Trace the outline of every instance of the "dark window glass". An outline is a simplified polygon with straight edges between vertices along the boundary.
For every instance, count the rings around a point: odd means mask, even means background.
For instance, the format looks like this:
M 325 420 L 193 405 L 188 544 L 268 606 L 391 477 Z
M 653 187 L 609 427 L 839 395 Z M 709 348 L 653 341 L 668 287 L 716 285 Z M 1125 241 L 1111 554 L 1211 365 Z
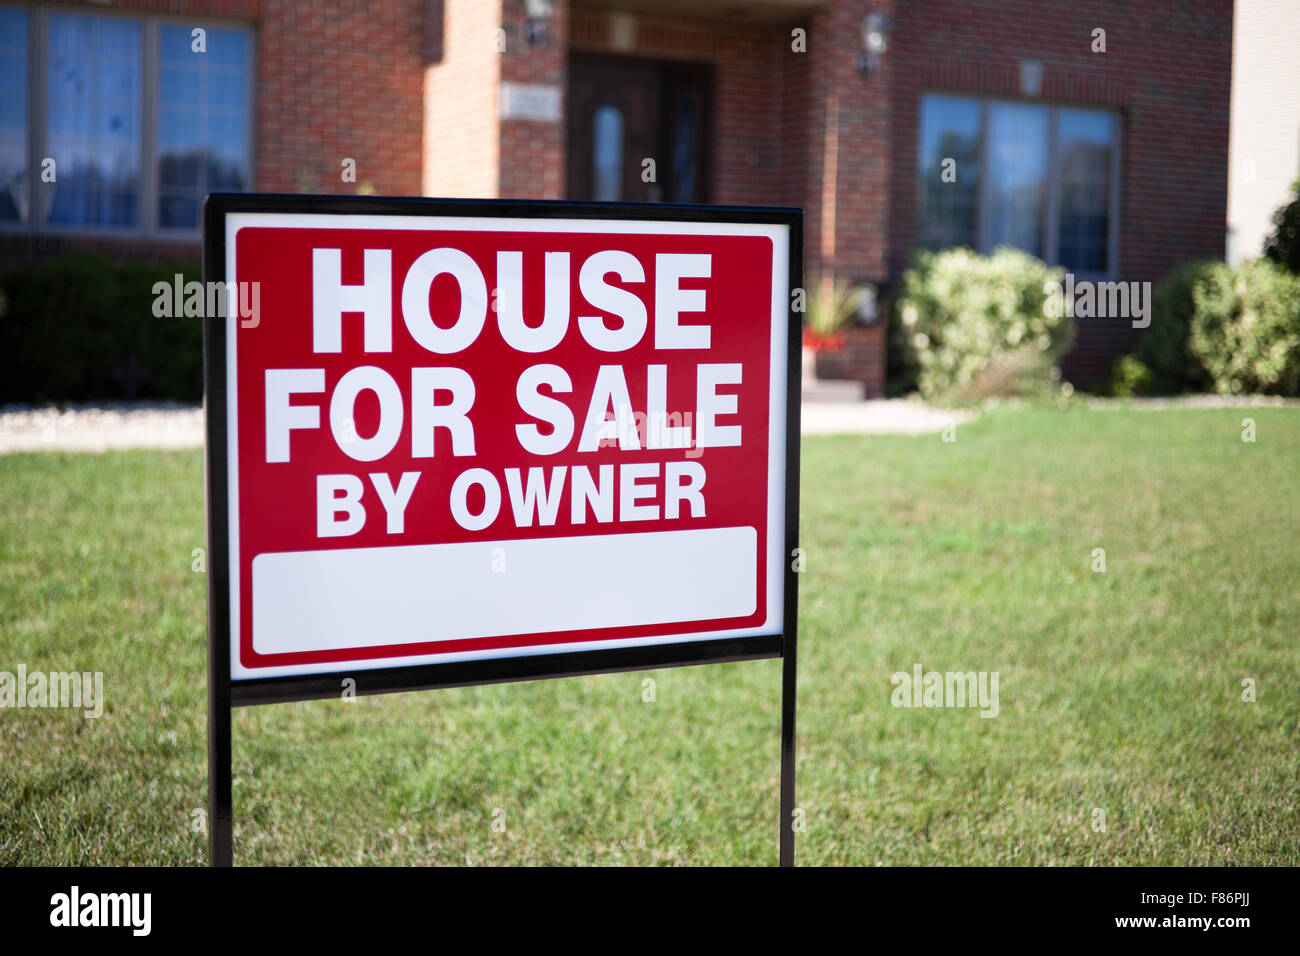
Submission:
M 963 245 L 976 247 L 978 243 L 977 199 L 981 172 L 979 158 L 980 134 L 980 107 L 977 101 L 943 96 L 927 96 L 922 99 L 921 118 L 921 138 L 918 171 L 922 187 L 921 245 L 932 249 Z
M 989 248 L 1010 245 L 1041 258 L 1045 255 L 1045 234 L 1049 116 L 1046 108 L 1019 104 L 995 104 L 990 107 L 989 177 L 990 181 Z
M 697 152 L 696 134 L 698 106 L 694 89 L 683 88 L 674 91 L 672 100 L 671 133 L 673 167 L 670 201 L 684 203 L 695 201 L 697 182 Z
M 594 172 L 593 199 L 600 201 L 619 201 L 622 197 L 623 152 L 624 126 L 622 112 L 612 105 L 603 105 L 595 111 L 593 122 L 593 168 Z
M 26 184 L 28 137 L 27 128 L 27 15 L 25 11 L 0 7 L 0 221 L 15 222 L 28 220 Z
M 1110 114 L 1093 111 L 1061 110 L 1058 120 L 1059 193 L 1058 236 L 1059 259 L 1062 265 L 1074 272 L 1106 273 L 1109 269 L 1108 252 L 1109 248 L 1112 152 L 1114 145 L 1114 120 Z
M 248 157 L 247 110 L 248 35 L 245 31 L 207 28 L 203 53 L 193 49 L 194 39 L 188 26 L 161 25 L 159 29 L 158 106 L 158 227 L 192 229 L 198 227 L 202 198 L 211 191 L 240 191 L 248 188 L 252 180 Z

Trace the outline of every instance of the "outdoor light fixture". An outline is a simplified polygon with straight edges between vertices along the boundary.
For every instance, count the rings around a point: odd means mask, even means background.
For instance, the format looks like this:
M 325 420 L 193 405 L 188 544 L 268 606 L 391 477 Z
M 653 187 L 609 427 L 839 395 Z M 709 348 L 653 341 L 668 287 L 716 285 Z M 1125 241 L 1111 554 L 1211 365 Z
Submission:
M 856 311 L 858 320 L 861 324 L 869 326 L 876 324 L 879 317 L 878 310 L 878 287 L 871 283 L 864 283 L 859 287 L 860 295 Z
M 864 20 L 862 26 L 862 39 L 863 49 L 858 55 L 858 72 L 864 76 L 872 76 L 879 72 L 888 44 L 889 35 L 892 29 L 892 22 L 886 15 L 878 11 L 873 11 Z
M 525 7 L 526 19 L 524 28 L 525 38 L 530 46 L 536 46 L 545 42 L 546 34 L 546 22 L 552 17 L 554 10 L 552 0 L 526 0 Z

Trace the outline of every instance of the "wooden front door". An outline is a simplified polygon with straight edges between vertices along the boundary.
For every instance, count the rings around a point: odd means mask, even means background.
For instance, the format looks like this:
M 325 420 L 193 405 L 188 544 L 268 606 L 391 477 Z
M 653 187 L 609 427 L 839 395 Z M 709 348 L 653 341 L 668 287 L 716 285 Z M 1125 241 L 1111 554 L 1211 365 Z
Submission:
M 605 56 L 573 54 L 569 60 L 567 192 L 570 199 L 635 202 L 708 202 L 708 124 L 711 101 L 711 71 L 706 67 Z

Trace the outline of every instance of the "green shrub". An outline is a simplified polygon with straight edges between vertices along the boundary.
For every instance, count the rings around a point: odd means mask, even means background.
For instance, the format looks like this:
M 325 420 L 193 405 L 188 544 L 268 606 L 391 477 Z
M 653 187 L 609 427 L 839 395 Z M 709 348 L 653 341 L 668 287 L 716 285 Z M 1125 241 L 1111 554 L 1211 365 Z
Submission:
M 1063 280 L 1063 270 L 1047 268 L 1040 260 L 1014 249 L 1000 248 L 987 258 L 962 247 L 937 253 L 919 252 L 903 278 L 903 288 L 896 302 L 896 323 L 906 364 L 915 374 L 918 389 L 927 400 L 977 399 L 994 395 L 1020 395 L 1053 389 L 1059 376 L 1058 362 L 1072 342 L 1073 323 L 1060 309 L 1049 308 L 1049 289 Z
M 1110 392 L 1113 396 L 1124 398 L 1145 394 L 1151 389 L 1152 374 L 1145 364 L 1133 355 L 1125 355 L 1116 360 L 1113 368 Z
M 1195 310 L 1191 326 L 1190 349 L 1210 374 L 1215 390 L 1221 394 L 1269 393 L 1287 395 L 1300 395 L 1300 277 L 1273 261 L 1263 259 L 1244 262 L 1235 269 L 1221 263 L 1211 265 L 1193 287 Z
M 1300 274 L 1300 179 L 1291 188 L 1297 194 L 1288 204 L 1278 209 L 1274 216 L 1274 233 L 1266 239 L 1263 253 L 1265 258 L 1285 266 L 1293 273 Z
M 0 402 L 80 401 L 114 399 L 172 399 L 196 402 L 202 395 L 202 320 L 194 318 L 158 318 L 153 315 L 154 284 L 159 281 L 170 283 L 178 272 L 186 282 L 200 278 L 194 265 L 118 266 L 98 256 L 71 253 L 31 267 L 12 270 L 0 279 L 8 310 L 0 323 Z
M 1191 328 L 1195 307 L 1193 291 L 1196 284 L 1218 263 L 1206 261 L 1185 264 L 1176 269 L 1155 288 L 1152 326 L 1139 345 L 1136 357 L 1149 369 L 1151 376 L 1150 391 L 1156 394 L 1176 394 L 1184 392 L 1202 392 L 1210 389 L 1212 381 L 1200 359 L 1190 349 Z

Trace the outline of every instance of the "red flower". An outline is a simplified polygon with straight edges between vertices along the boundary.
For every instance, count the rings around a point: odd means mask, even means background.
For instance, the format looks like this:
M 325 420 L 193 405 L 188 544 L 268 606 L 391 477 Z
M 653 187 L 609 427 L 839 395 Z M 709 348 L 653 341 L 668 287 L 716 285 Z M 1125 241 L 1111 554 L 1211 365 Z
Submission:
M 804 328 L 802 340 L 803 345 L 817 352 L 825 351 L 832 352 L 840 350 L 844 347 L 846 339 L 845 333 L 841 331 L 825 336 L 820 335 L 812 329 Z

